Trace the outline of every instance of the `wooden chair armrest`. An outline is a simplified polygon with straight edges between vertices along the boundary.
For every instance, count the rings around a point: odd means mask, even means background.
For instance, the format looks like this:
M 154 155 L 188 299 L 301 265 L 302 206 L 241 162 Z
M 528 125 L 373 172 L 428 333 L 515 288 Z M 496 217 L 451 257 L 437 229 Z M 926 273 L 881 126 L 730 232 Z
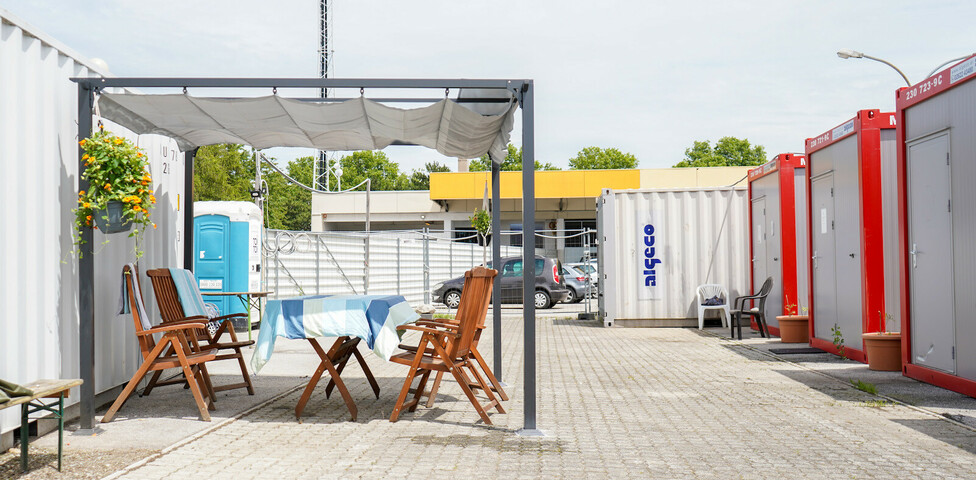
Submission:
M 445 328 L 446 329 L 457 330 L 461 325 L 454 323 L 444 323 L 435 321 L 425 320 L 416 322 L 416 325 Z
M 234 314 L 229 314 L 208 319 L 210 320 L 215 321 L 226 320 L 224 319 L 235 318 L 247 318 L 247 314 L 245 313 L 232 313 Z
M 196 316 L 185 317 L 180 319 L 167 322 L 165 321 L 161 323 L 161 326 L 178 325 L 188 323 L 196 323 L 198 324 L 202 322 L 205 323 L 209 321 L 209 317 L 200 315 Z
M 205 324 L 201 323 L 191 323 L 168 324 L 160 326 L 149 330 L 145 330 L 141 332 L 137 332 L 138 335 L 143 336 L 158 333 L 167 333 L 182 330 L 189 330 L 206 328 Z
M 397 330 L 413 330 L 422 332 L 430 334 L 437 336 L 443 336 L 456 337 L 458 336 L 456 332 L 450 332 L 433 328 L 425 327 L 412 324 L 405 325 L 397 326 Z

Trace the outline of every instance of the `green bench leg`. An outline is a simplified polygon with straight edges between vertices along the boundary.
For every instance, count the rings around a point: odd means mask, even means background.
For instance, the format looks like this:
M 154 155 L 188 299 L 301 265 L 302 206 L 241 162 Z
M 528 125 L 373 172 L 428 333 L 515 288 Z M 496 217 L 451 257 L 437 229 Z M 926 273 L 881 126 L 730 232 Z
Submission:
M 22 411 L 20 435 L 21 445 L 21 465 L 23 473 L 28 472 L 28 446 L 29 432 L 28 409 L 28 403 L 25 403 L 20 406 Z
M 64 420 L 63 415 L 64 393 L 62 392 L 59 396 L 58 425 L 59 436 L 58 453 L 58 471 L 61 472 L 62 468 L 63 435 L 64 431 Z

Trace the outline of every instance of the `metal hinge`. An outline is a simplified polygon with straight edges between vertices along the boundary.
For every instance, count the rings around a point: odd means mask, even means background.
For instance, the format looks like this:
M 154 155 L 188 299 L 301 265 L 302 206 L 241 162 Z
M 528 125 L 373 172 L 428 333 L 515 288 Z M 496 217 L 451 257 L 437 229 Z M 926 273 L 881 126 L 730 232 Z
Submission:
M 946 162 L 948 166 L 950 163 L 950 155 L 948 151 L 946 154 Z
M 835 229 L 835 225 L 834 220 L 831 220 L 831 229 L 833 230 Z
M 951 211 L 951 198 L 947 203 L 947 208 L 950 213 Z
M 955 359 L 955 348 L 953 345 L 951 348 L 951 358 L 954 359 Z
M 833 197 L 834 195 L 834 189 L 835 188 L 831 187 L 830 192 L 830 196 Z

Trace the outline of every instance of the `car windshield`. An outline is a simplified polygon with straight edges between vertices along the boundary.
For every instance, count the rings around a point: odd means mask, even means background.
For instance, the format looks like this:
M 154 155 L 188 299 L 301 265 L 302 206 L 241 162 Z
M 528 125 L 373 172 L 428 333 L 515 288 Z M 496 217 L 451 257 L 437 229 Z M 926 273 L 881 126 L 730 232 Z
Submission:
M 503 267 L 502 276 L 522 276 L 523 266 L 522 260 L 513 260 L 506 263 Z M 535 259 L 535 275 L 539 276 L 543 274 L 544 264 L 544 259 Z
M 595 268 L 594 269 L 592 265 L 586 264 L 582 265 L 575 266 L 584 272 L 587 273 L 592 273 L 596 271 Z

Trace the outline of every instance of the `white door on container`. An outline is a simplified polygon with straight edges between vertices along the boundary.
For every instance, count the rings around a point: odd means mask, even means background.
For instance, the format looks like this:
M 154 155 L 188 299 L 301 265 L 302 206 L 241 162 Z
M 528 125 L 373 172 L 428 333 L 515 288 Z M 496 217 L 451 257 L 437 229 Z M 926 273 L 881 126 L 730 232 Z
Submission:
M 766 230 L 765 203 L 765 196 L 753 200 L 752 205 L 752 229 L 753 255 L 752 259 L 753 279 L 753 291 L 748 293 L 756 293 L 767 278 L 767 262 L 766 240 L 767 234 Z
M 833 172 L 829 172 L 813 179 L 811 183 L 812 213 L 812 221 L 813 297 L 814 336 L 824 340 L 833 340 L 832 329 L 837 322 L 836 261 L 834 203 L 833 193 L 834 189 Z
M 908 145 L 909 262 L 911 313 L 912 363 L 951 373 L 955 373 L 954 336 L 955 325 L 954 310 L 951 206 L 949 202 L 951 197 L 948 133 Z

